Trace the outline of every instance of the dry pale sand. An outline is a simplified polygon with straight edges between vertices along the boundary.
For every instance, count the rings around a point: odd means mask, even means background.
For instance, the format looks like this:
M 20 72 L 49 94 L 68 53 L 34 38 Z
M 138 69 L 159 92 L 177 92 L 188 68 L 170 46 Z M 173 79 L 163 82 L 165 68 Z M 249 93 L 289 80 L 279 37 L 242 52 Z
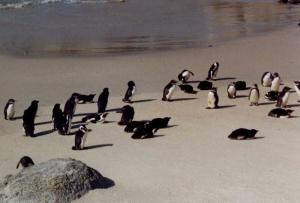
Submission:
M 115 181 L 115 187 L 92 191 L 75 202 L 299 202 L 300 196 L 300 141 L 299 128 L 300 114 L 298 98 L 295 93 L 291 95 L 290 102 L 295 110 L 293 119 L 276 119 L 267 117 L 268 110 L 274 108 L 274 104 L 266 104 L 255 107 L 250 107 L 247 99 L 248 91 L 238 91 L 239 98 L 231 100 L 226 97 L 226 87 L 232 79 L 246 80 L 249 85 L 255 82 L 259 83 L 261 75 L 265 70 L 280 72 L 284 83 L 291 86 L 293 80 L 300 79 L 300 40 L 299 29 L 292 28 L 260 36 L 222 43 L 206 49 L 195 49 L 124 56 L 96 58 L 52 58 L 30 59 L 12 58 L 4 56 L 0 57 L 0 77 L 1 107 L 9 97 L 17 99 L 17 116 L 21 115 L 32 99 L 40 99 L 40 108 L 38 113 L 36 131 L 40 136 L 32 138 L 22 136 L 22 120 L 11 121 L 0 120 L 0 176 L 19 172 L 15 168 L 19 158 L 25 155 L 31 156 L 35 162 L 42 162 L 52 158 L 69 157 L 79 159 Z M 50 121 L 52 105 L 57 102 L 64 103 L 71 93 L 75 91 L 83 93 L 99 93 L 106 86 L 110 88 L 111 95 L 108 109 L 114 109 L 125 105 L 120 101 L 130 78 L 136 81 L 138 91 L 134 100 L 139 101 L 133 104 L 136 112 L 134 120 L 147 119 L 158 117 L 171 116 L 170 128 L 159 130 L 156 138 L 141 140 L 132 140 L 117 123 L 121 115 L 111 111 L 105 124 L 88 124 L 91 131 L 88 135 L 87 144 L 92 149 L 81 151 L 71 151 L 74 140 L 74 136 L 61 136 L 55 133 L 46 134 L 52 127 Z M 169 103 L 161 101 L 162 89 L 170 79 L 177 78 L 177 74 L 186 67 L 195 72 L 194 81 L 205 79 L 208 67 L 216 60 L 221 64 L 218 78 L 224 78 L 214 83 L 219 89 L 221 110 L 206 110 L 207 91 L 202 91 L 195 95 L 187 95 L 178 90 L 173 97 L 179 100 Z M 230 132 L 239 127 L 254 128 L 259 130 L 257 135 L 260 139 L 241 141 L 233 141 L 226 138 Z M 96 104 L 78 105 L 76 114 L 96 112 Z M 268 90 L 259 86 L 262 94 Z M 76 116 L 75 121 L 81 120 L 81 116 Z M 267 102 L 262 97 L 260 103 Z

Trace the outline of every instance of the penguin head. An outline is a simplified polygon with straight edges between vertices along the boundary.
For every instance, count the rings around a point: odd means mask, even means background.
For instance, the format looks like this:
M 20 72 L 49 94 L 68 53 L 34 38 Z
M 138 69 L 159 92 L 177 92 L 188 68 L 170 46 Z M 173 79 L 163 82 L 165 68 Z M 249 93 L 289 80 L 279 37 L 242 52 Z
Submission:
M 107 87 L 103 89 L 104 94 L 105 93 L 108 93 L 109 91 L 109 87 L 108 89 Z
M 174 85 L 178 83 L 177 82 L 176 80 L 172 80 L 171 79 L 170 84 Z
M 126 84 L 128 84 L 128 87 L 132 87 L 135 86 L 135 82 L 134 81 L 130 81 Z
M 219 62 L 216 61 L 214 64 L 215 67 L 219 67 Z
M 34 100 L 30 103 L 36 105 L 40 102 L 38 100 Z
M 253 85 L 254 88 L 258 88 L 257 84 L 256 83 L 254 84 Z
M 252 135 L 255 135 L 258 131 L 259 130 L 253 129 L 250 130 Z
M 275 71 L 273 75 L 274 79 L 275 77 L 279 77 L 279 74 L 276 72 Z
M 210 89 L 214 92 L 217 92 L 217 87 L 212 87 L 212 89 Z
M 79 128 L 79 130 L 85 133 L 87 130 L 86 125 L 81 125 Z
M 15 102 L 15 100 L 13 99 L 9 99 L 8 102 L 10 104 L 14 104 Z
M 60 108 L 60 104 L 58 103 L 57 102 L 54 106 L 54 108 Z
M 286 86 L 285 86 L 282 91 L 283 92 L 288 92 L 292 89 L 290 87 Z
M 294 113 L 294 110 L 288 109 L 286 111 L 288 114 L 289 116 L 293 111 Z

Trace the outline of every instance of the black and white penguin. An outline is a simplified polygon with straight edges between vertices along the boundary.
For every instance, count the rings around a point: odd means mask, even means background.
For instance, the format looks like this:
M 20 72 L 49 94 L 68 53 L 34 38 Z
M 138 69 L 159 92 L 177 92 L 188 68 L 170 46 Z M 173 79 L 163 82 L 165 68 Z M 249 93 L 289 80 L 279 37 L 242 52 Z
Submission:
M 64 114 L 66 117 L 67 123 L 66 128 L 67 126 L 66 133 L 67 134 L 71 133 L 70 132 L 71 127 L 72 123 L 72 120 L 76 110 L 76 106 L 78 101 L 78 95 L 77 93 L 73 93 L 71 97 L 69 98 L 65 104 L 64 109 Z
M 134 131 L 134 129 L 135 129 L 140 126 L 145 124 L 146 122 L 150 122 L 148 121 L 130 121 L 132 122 L 128 123 L 124 129 L 124 131 L 130 133 Z
M 171 118 L 172 117 L 166 117 L 162 118 L 155 118 L 150 121 L 149 124 L 153 130 L 153 133 L 157 132 L 157 130 L 161 128 L 165 128 L 168 127 L 168 124 Z
M 237 91 L 235 86 L 235 82 L 231 82 L 228 86 L 227 88 L 227 92 L 228 98 L 232 99 L 236 98 L 236 95 Z
M 60 104 L 58 103 L 56 103 L 53 108 L 52 111 L 52 121 L 54 125 L 54 128 L 52 129 L 56 130 L 57 129 L 55 125 L 56 124 L 55 119 L 57 119 L 62 113 L 63 115 L 62 109 L 61 111 Z
M 122 115 L 120 121 L 117 123 L 120 125 L 126 125 L 128 124 L 133 120 L 135 112 L 134 113 L 134 108 L 128 105 L 123 106 L 119 111 L 116 112 L 122 113 Z
M 291 88 L 286 86 L 285 86 L 279 94 L 277 101 L 276 107 L 277 105 L 277 107 L 281 107 L 283 108 L 287 107 L 287 105 L 289 98 Z
M 245 81 L 236 81 L 235 83 L 235 87 L 237 91 L 240 90 L 246 90 L 247 86 Z
M 270 101 L 277 101 L 279 94 L 279 93 L 274 91 L 270 91 L 266 93 L 264 97 L 266 97 L 264 98 Z
M 132 98 L 134 95 L 136 91 L 136 86 L 134 81 L 130 81 L 127 83 L 128 87 L 124 97 L 122 101 L 126 103 L 131 103 Z
M 32 159 L 28 156 L 23 156 L 19 161 L 16 167 L 17 170 L 20 164 L 21 164 L 23 168 L 24 168 L 34 165 L 34 163 Z
M 215 87 L 213 87 L 212 90 L 211 89 L 208 93 L 208 107 L 206 108 L 210 109 L 214 109 L 220 107 L 218 106 L 219 100 L 219 98 L 217 92 L 217 88 Z
M 271 85 L 270 91 L 279 92 L 279 91 L 281 80 L 279 75 L 276 71 L 273 75 L 273 79 Z
M 25 110 L 22 118 L 23 120 L 23 127 L 25 131 L 25 136 L 29 136 L 33 137 L 34 136 L 34 132 L 35 128 L 34 125 L 35 119 L 38 109 L 38 105 L 39 101 L 35 100 L 34 99 L 31 103 L 31 105 Z
M 84 104 L 88 102 L 88 103 L 92 103 L 95 96 L 95 94 L 91 94 L 87 95 L 77 93 L 73 93 L 73 97 L 74 96 L 76 97 L 78 101 L 76 102 L 79 104 Z
M 268 71 L 264 73 L 261 78 L 261 85 L 265 87 L 270 87 L 272 83 L 273 77 L 272 73 Z
M 171 98 L 176 88 L 177 81 L 173 80 L 171 80 L 164 88 L 163 94 L 162 101 L 171 101 Z
M 13 120 L 15 113 L 15 100 L 13 99 L 9 99 L 5 106 L 4 111 L 4 119 L 7 120 Z
M 52 111 L 52 117 L 53 125 L 53 129 L 58 131 L 58 133 L 62 135 L 66 134 L 67 126 L 67 121 L 66 117 L 60 107 L 60 104 L 56 103 Z
M 72 150 L 80 150 L 84 149 L 87 136 L 87 131 L 88 131 L 85 125 L 82 125 L 80 126 L 78 131 L 76 131 L 75 136 L 75 146 L 72 147 Z
M 153 137 L 153 128 L 150 124 L 150 122 L 146 122 L 146 123 L 137 127 L 134 131 L 133 135 L 130 137 L 133 139 L 144 139 L 148 138 Z
M 104 112 L 106 113 L 98 113 L 90 114 L 82 118 L 82 122 L 88 122 L 95 123 L 99 122 L 101 123 L 105 122 L 105 120 L 108 114 L 108 112 Z
M 273 109 L 268 113 L 268 116 L 278 118 L 289 118 L 291 117 L 291 113 L 295 110 L 288 109 L 277 108 Z
M 219 64 L 220 63 L 216 62 L 212 64 L 208 72 L 208 75 L 206 79 L 209 80 L 215 80 L 215 78 L 216 78 L 219 67 Z
M 238 129 L 237 129 L 233 131 L 232 132 L 228 137 L 229 139 L 240 140 L 250 139 L 254 139 L 256 134 L 259 131 L 255 129 L 249 129 L 251 130 L 244 128 L 240 128 Z
M 260 96 L 259 90 L 257 84 L 254 84 L 253 87 L 251 87 L 248 97 L 248 98 L 250 102 L 250 106 L 254 106 L 253 105 L 257 106 L 258 104 L 258 103 Z
M 99 95 L 97 103 L 98 109 L 98 113 L 104 113 L 106 111 L 107 103 L 108 105 L 109 90 L 108 88 L 104 88 L 101 94 Z
M 194 73 L 192 71 L 188 70 L 184 69 L 186 70 L 183 70 L 178 76 L 178 80 L 184 83 L 186 83 L 190 77 L 190 76 L 194 76 Z
M 197 87 L 198 89 L 203 90 L 211 90 L 213 86 L 213 83 L 209 81 L 205 81 L 207 80 L 203 81 L 200 81 Z
M 294 81 L 294 85 L 295 83 L 294 88 L 300 100 L 300 81 Z
M 186 93 L 191 94 L 195 94 L 198 92 L 194 90 L 193 87 L 193 86 L 186 84 L 181 84 L 179 85 L 178 85 L 181 90 Z

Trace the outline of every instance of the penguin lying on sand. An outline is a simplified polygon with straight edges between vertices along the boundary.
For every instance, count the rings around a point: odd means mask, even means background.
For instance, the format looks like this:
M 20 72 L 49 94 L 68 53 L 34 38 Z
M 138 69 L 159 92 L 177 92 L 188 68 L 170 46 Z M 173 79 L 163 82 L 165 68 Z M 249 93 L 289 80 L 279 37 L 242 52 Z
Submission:
M 95 94 L 83 95 L 85 94 L 74 93 L 73 95 L 77 97 L 78 100 L 77 103 L 81 104 L 88 103 L 86 102 L 92 103 L 95 96 Z
M 203 90 L 211 90 L 213 86 L 213 83 L 209 81 L 200 81 L 197 87 L 198 89 Z
M 101 122 L 101 123 L 105 122 L 106 116 L 107 118 L 108 113 L 107 112 L 105 113 L 98 113 L 90 114 L 82 118 L 82 122 L 89 122 L 94 123 Z
M 182 83 L 186 83 L 192 74 L 193 77 L 194 75 L 194 73 L 192 71 L 188 70 L 187 71 L 186 69 L 182 71 L 178 76 L 178 80 L 184 82 Z
M 278 118 L 289 118 L 291 117 L 291 113 L 295 110 L 287 109 L 288 110 L 280 108 L 274 108 L 276 109 L 272 109 L 268 114 L 268 116 Z
M 195 91 L 191 85 L 183 84 L 179 84 L 181 85 L 178 85 L 181 90 L 186 93 L 191 94 L 195 94 L 198 92 L 196 91 Z
M 258 131 L 259 130 L 254 129 L 248 130 L 250 129 L 240 128 L 238 129 L 237 129 L 233 131 L 232 132 L 228 137 L 230 139 L 241 140 L 250 139 L 254 139 L 255 136 Z
M 34 164 L 33 160 L 29 157 L 27 156 L 23 156 L 19 161 L 16 167 L 17 170 L 20 164 L 21 164 L 23 168 L 24 168 L 34 165 Z
M 146 122 L 150 122 L 148 121 L 130 121 L 132 122 L 128 123 L 124 129 L 124 131 L 130 133 L 134 131 L 134 129 L 135 129 L 140 126 L 145 124 Z

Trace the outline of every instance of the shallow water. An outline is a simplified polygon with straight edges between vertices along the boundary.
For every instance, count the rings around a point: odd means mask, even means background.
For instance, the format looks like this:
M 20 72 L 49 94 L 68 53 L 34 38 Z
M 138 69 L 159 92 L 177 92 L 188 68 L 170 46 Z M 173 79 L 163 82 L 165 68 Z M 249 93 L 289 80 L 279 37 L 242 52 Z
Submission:
M 269 0 L 258 1 L 242 0 L 154 0 L 128 0 L 124 3 L 118 3 L 114 1 L 82 1 L 60 0 L 56 3 L 48 3 L 40 0 L 21 8 L 5 9 L 0 9 L 0 52 L 6 54 L 32 56 L 63 55 L 90 55 L 121 54 L 125 53 L 175 49 L 182 48 L 208 46 L 217 42 L 230 40 L 241 37 L 254 35 L 258 33 L 281 29 L 287 26 L 296 24 L 300 18 L 300 5 L 285 5 Z

